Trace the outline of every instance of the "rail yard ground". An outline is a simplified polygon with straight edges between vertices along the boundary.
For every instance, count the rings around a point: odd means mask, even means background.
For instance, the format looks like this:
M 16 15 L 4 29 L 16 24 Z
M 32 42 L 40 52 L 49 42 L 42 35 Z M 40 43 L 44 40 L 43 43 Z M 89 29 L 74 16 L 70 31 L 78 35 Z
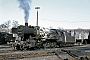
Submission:
M 5 45 L 0 45 L 0 60 L 90 60 L 90 44 L 86 45 L 82 45 L 80 46 L 76 45 L 78 46 L 68 47 L 54 48 L 41 49 L 31 50 L 22 51 L 18 50 L 14 50 L 11 46 L 7 45 L 9 46 Z

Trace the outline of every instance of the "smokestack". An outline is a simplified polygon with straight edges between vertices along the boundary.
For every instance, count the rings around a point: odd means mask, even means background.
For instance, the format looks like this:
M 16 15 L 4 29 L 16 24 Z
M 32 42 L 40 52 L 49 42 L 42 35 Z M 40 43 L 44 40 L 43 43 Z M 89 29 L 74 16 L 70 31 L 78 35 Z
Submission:
M 28 23 L 25 23 L 25 26 L 28 26 Z

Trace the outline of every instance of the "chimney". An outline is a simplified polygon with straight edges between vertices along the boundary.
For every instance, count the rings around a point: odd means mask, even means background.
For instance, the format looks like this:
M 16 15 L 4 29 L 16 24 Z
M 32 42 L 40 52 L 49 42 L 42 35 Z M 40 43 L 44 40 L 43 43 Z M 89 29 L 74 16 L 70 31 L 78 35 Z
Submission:
M 25 23 L 25 26 L 28 26 L 28 23 Z

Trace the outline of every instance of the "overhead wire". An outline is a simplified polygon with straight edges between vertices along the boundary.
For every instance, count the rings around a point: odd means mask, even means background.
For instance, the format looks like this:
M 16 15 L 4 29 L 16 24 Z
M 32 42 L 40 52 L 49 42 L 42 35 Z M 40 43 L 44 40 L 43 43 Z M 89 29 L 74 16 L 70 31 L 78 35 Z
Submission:
M 64 21 L 66 20 L 62 21 L 59 21 L 46 19 L 43 19 L 39 18 L 42 20 L 50 21 L 59 22 L 70 23 L 86 23 L 90 22 L 90 21 Z

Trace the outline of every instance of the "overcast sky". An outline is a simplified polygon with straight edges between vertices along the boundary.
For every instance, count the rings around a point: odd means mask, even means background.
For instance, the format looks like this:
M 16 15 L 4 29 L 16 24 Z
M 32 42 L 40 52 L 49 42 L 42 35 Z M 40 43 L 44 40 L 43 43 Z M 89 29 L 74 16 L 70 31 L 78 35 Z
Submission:
M 28 21 L 29 25 L 34 25 L 35 27 L 36 23 L 36 12 L 35 7 L 38 6 L 40 7 L 39 12 L 39 26 L 48 27 L 58 28 L 58 27 L 66 29 L 75 29 L 79 28 L 86 29 L 90 29 L 90 0 L 32 0 L 31 4 L 30 5 L 31 7 L 29 19 Z M 0 24 L 1 24 L 8 20 L 16 20 L 20 23 L 18 24 L 24 25 L 25 21 L 24 20 L 24 14 L 23 10 L 19 8 L 19 4 L 18 0 L 0 0 Z

